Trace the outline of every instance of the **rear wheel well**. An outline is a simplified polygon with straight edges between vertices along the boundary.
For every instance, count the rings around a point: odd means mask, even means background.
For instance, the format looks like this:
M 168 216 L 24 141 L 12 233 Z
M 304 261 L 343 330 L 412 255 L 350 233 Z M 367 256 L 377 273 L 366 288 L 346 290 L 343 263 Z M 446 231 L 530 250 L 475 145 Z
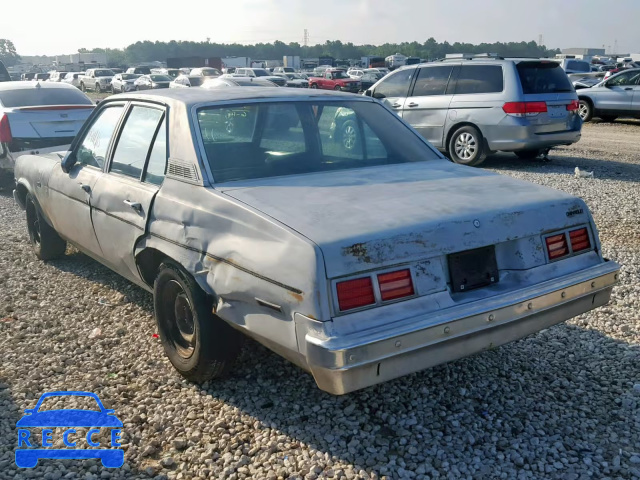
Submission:
M 172 259 L 167 255 L 154 248 L 146 248 L 136 256 L 136 262 L 142 278 L 149 286 L 153 287 L 155 279 L 159 270 L 161 264 L 165 259 Z
M 16 185 L 16 188 L 17 198 L 19 202 L 21 207 L 24 209 L 26 208 L 26 199 L 28 192 L 28 190 L 26 186 L 20 183 Z
M 579 100 L 582 100 L 590 104 L 591 107 L 593 108 L 594 105 L 592 100 L 590 97 L 584 96 L 580 96 L 579 94 Z
M 472 127 L 478 130 L 482 136 L 485 143 L 485 147 L 488 152 L 488 147 L 486 144 L 486 139 L 483 134 L 481 129 L 476 125 L 470 122 L 460 122 L 450 128 L 447 135 L 445 142 L 443 146 L 445 151 L 449 154 L 449 144 L 454 133 L 459 129 L 463 127 L 468 126 Z

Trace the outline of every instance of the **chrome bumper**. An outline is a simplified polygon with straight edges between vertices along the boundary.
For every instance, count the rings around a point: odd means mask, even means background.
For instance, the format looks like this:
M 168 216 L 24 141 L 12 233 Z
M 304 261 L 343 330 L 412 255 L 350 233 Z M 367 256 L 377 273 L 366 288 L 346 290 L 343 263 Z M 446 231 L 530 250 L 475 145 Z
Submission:
M 393 323 L 384 327 L 333 338 L 321 339 L 306 334 L 306 360 L 319 388 L 333 394 L 344 394 L 443 363 L 454 360 L 513 341 L 608 303 L 612 289 L 618 280 L 619 264 L 609 261 L 585 270 L 524 289 L 490 299 L 449 308 L 443 311 L 418 316 Z

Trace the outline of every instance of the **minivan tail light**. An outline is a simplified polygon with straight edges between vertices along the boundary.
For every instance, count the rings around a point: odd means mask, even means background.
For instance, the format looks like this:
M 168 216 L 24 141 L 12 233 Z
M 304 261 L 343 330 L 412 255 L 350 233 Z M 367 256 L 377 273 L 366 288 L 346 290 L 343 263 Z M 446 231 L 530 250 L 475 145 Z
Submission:
M 569 234 L 571 245 L 572 251 L 575 253 L 582 251 L 587 250 L 591 248 L 588 232 L 586 228 L 582 228 L 577 230 L 571 231 Z
M 579 102 L 578 100 L 574 100 L 567 104 L 566 109 L 568 111 L 578 111 L 579 107 Z
M 551 260 L 557 259 L 565 256 L 569 254 L 569 250 L 567 242 L 566 235 L 563 233 L 556 235 L 546 237 L 545 242 L 550 261 Z
M 12 143 L 12 135 L 10 127 L 8 115 L 4 114 L 0 119 L 0 143 Z
M 547 106 L 546 102 L 507 102 L 502 107 L 504 112 L 509 115 L 518 117 L 531 116 L 535 116 L 541 113 L 547 113 Z
M 405 269 L 403 270 L 381 274 L 377 276 L 382 301 L 387 301 L 414 295 L 414 288 L 412 282 L 411 273 L 409 269 Z
M 338 302 L 340 310 L 343 311 L 370 305 L 375 303 L 375 299 L 372 280 L 370 276 L 341 282 L 336 284 Z

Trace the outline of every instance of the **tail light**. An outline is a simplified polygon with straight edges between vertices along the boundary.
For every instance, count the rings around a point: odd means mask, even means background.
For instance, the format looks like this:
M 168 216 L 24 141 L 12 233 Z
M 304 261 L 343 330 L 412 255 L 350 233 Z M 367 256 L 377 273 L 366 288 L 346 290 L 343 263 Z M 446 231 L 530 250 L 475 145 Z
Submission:
M 568 111 L 578 111 L 579 107 L 579 102 L 578 100 L 574 100 L 567 104 L 566 109 Z
M 567 242 L 566 236 L 563 232 L 562 234 L 554 235 L 546 238 L 545 240 L 548 254 L 550 260 L 558 259 L 569 254 L 569 250 Z
M 378 281 L 382 300 L 385 301 L 392 300 L 413 295 L 414 291 L 410 270 L 408 269 L 378 275 Z
M 341 311 L 343 311 L 370 305 L 375 303 L 375 298 L 371 276 L 357 279 L 340 282 L 336 285 L 339 307 Z
M 9 123 L 9 118 L 5 113 L 0 119 L 0 143 L 10 143 L 12 140 L 12 135 Z
M 547 113 L 547 106 L 546 102 L 508 102 L 503 105 L 503 110 L 506 114 L 517 117 L 534 116 L 538 115 L 540 113 Z
M 571 231 L 569 234 L 571 244 L 571 248 L 574 253 L 590 249 L 591 246 L 590 243 L 588 232 L 586 228 L 582 228 L 577 230 Z

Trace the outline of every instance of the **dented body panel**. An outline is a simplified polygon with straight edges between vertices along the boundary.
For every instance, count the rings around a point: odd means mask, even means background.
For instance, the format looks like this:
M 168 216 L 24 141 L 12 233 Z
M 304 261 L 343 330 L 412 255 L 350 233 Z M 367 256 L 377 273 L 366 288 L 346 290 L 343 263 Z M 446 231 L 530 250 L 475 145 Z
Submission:
M 161 260 L 169 258 L 179 263 L 211 298 L 215 315 L 313 374 L 320 388 L 338 395 L 511 341 L 606 303 L 617 280 L 618 265 L 602 258 L 596 227 L 584 201 L 565 193 L 446 161 L 406 123 L 407 134 L 421 139 L 425 157 L 436 155 L 436 160 L 215 184 L 197 128 L 196 112 L 202 105 L 284 101 L 341 101 L 375 102 L 371 99 L 324 92 L 274 91 L 246 88 L 224 90 L 178 89 L 117 96 L 100 104 L 70 148 L 70 157 L 100 111 L 112 104 L 124 105 L 123 120 L 132 106 L 149 104 L 164 109 L 167 121 L 167 169 L 161 187 L 111 172 L 109 165 L 123 119 L 113 135 L 103 169 L 76 164 L 65 173 L 58 155 L 25 156 L 17 161 L 15 198 L 23 208 L 27 192 L 33 195 L 43 216 L 66 240 L 150 292 Z M 377 292 L 375 305 L 343 311 L 337 299 L 337 284 L 346 280 L 370 277 L 377 286 L 380 274 L 409 270 L 413 289 L 408 297 L 384 301 Z M 449 255 L 489 246 L 495 254 L 496 274 L 484 287 L 461 292 L 454 287 Z M 591 248 L 556 261 L 549 258 L 545 237 L 584 228 Z

